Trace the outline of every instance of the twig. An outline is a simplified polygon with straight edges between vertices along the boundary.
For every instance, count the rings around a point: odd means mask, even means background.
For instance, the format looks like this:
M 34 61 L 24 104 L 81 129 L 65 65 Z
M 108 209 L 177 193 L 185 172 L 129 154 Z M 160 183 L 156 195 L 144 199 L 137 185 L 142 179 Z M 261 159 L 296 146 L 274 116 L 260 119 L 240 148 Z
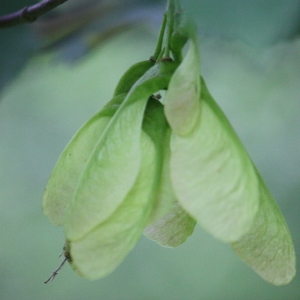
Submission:
M 5 28 L 10 27 L 21 24 L 22 23 L 29 23 L 33 22 L 39 17 L 51 10 L 67 1 L 68 0 L 44 0 L 32 6 L 27 6 L 20 10 L 16 12 L 9 14 L 0 17 L 0 28 Z

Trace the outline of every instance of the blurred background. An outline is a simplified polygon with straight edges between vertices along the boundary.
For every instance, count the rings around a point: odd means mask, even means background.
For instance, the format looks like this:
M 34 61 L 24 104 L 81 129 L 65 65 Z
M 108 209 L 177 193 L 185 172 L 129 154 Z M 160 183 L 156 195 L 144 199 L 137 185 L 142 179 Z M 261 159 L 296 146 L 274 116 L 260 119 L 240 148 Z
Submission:
M 49 176 L 60 153 L 78 128 L 110 99 L 119 78 L 129 66 L 152 55 L 166 1 L 73 0 L 66 3 L 33 24 L 0 30 L 0 300 L 25 299 L 70 299 L 141 300 L 220 299 L 293 300 L 300 299 L 300 278 L 299 274 L 288 286 L 276 287 L 265 282 L 241 261 L 227 245 L 215 240 L 198 226 L 192 236 L 182 245 L 174 249 L 163 248 L 143 237 L 137 246 L 116 271 L 106 278 L 91 282 L 78 277 L 67 264 L 53 282 L 47 285 L 43 283 L 61 262 L 59 258 L 64 241 L 62 230 L 51 225 L 42 213 L 41 198 Z M 181 0 L 181 4 L 197 23 L 201 56 L 201 70 L 211 92 L 230 120 L 280 206 L 292 233 L 298 259 L 300 251 L 300 154 L 300 37 L 300 0 L 227 0 Z M 35 3 L 31 0 L 2 0 L 0 6 L 1 15 Z

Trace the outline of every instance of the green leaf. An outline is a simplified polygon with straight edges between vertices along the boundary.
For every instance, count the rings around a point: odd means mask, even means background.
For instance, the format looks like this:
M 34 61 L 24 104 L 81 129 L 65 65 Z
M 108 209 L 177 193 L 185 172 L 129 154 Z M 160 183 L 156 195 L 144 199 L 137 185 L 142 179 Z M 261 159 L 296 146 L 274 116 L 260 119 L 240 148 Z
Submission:
M 175 192 L 182 207 L 210 233 L 217 238 L 226 242 L 235 242 L 250 230 L 259 207 L 259 199 L 260 195 L 258 178 L 252 162 L 234 131 L 223 113 L 208 92 L 203 80 L 202 84 L 200 116 L 192 132 L 185 136 L 173 135 L 171 143 L 171 178 Z
M 251 267 L 264 279 L 269 282 L 276 285 L 281 285 L 289 283 L 295 275 L 296 271 L 296 265 L 294 249 L 292 239 L 288 228 L 283 216 L 269 191 L 262 180 L 260 178 L 260 203 L 259 210 L 251 230 L 237 242 L 232 243 L 233 250 Z
M 165 115 L 174 133 L 181 135 L 186 135 L 193 129 L 199 117 L 199 111 L 200 107 L 199 100 L 200 90 L 199 71 L 199 62 L 197 44 L 195 39 L 190 39 L 188 51 L 182 62 L 175 71 L 171 79 L 165 99 Z
M 103 132 L 122 101 L 123 101 L 126 95 L 124 94 L 113 98 L 103 109 L 89 120 L 75 135 L 66 147 L 59 159 L 50 177 L 43 196 L 43 212 L 53 224 L 60 226 L 64 224 L 65 216 L 74 192 L 80 180 L 81 175 L 97 143 L 99 138 Z
M 141 167 L 136 181 L 125 199 L 115 212 L 106 221 L 95 228 L 81 239 L 75 242 L 70 242 L 69 246 L 72 260 L 71 265 L 80 275 L 89 279 L 96 279 L 107 275 L 113 271 L 124 259 L 128 253 L 136 244 L 142 233 L 144 227 L 149 217 L 153 204 L 153 193 L 155 190 L 155 175 L 157 171 L 157 167 L 156 150 L 152 140 L 145 133 L 141 133 L 141 147 L 142 154 Z
M 67 213 L 66 220 L 64 226 L 66 238 L 71 241 L 75 241 L 80 239 L 97 226 L 107 220 L 123 201 L 136 180 L 140 164 L 140 137 L 143 118 L 145 109 L 149 96 L 158 90 L 166 88 L 170 78 L 170 74 L 160 75 L 159 70 L 159 65 L 154 65 L 134 86 L 112 119 L 99 139 L 97 144 L 82 174 L 80 182 L 77 187 Z
M 171 130 L 169 129 L 165 134 L 163 149 L 161 149 L 163 153 L 163 160 L 161 173 L 157 196 L 148 224 L 144 231 L 144 235 L 148 238 L 155 241 L 163 246 L 170 247 L 175 247 L 183 243 L 187 237 L 191 235 L 194 229 L 196 223 L 182 208 L 179 204 L 173 190 L 170 177 L 170 142 Z

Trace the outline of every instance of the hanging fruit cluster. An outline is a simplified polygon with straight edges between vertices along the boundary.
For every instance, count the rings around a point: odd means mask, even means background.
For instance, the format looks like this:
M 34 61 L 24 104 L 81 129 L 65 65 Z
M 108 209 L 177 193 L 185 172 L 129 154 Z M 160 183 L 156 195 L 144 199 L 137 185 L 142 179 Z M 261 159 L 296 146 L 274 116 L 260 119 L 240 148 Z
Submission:
M 89 279 L 94 279 L 108 275 L 119 265 L 136 244 L 142 234 L 164 246 L 173 247 L 180 245 L 192 234 L 196 222 L 216 238 L 231 245 L 234 251 L 265 280 L 277 285 L 289 283 L 295 273 L 295 254 L 290 234 L 284 219 L 266 186 L 227 119 L 210 94 L 200 74 L 197 42 L 194 28 L 185 20 L 177 1 L 169 1 L 162 25 L 155 53 L 149 60 L 137 63 L 124 74 L 116 88 L 112 100 L 78 131 L 62 153 L 50 178 L 43 197 L 43 208 L 45 214 L 53 224 L 63 226 L 66 239 L 64 254 L 67 259 L 78 274 Z

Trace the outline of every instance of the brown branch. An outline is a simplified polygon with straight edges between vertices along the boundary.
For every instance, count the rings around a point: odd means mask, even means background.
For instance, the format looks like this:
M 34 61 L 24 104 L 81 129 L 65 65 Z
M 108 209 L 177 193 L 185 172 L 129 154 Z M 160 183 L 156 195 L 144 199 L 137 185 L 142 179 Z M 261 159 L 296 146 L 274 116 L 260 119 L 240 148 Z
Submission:
M 39 17 L 51 10 L 67 1 L 68 0 L 44 0 L 32 6 L 25 7 L 22 9 L 16 12 L 2 16 L 0 18 L 0 29 L 10 27 L 24 23 L 29 23 L 33 22 Z

